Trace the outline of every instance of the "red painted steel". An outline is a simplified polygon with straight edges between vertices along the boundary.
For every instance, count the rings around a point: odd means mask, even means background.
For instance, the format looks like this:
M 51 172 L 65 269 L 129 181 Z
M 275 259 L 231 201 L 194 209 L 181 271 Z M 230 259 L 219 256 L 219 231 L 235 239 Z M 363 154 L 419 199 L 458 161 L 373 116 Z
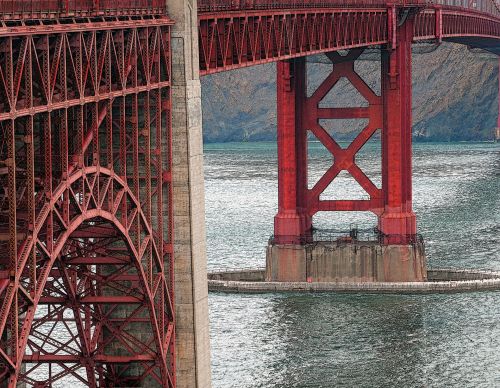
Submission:
M 495 133 L 495 139 L 496 141 L 500 140 L 500 57 L 499 59 L 499 63 L 498 70 L 499 75 L 498 76 L 499 85 L 498 86 L 499 90 L 498 97 L 499 95 L 498 102 L 498 108 L 497 125 Z
M 356 49 L 349 52 L 347 56 L 342 56 L 337 53 L 329 53 L 328 56 L 334 65 L 332 72 L 325 80 L 304 103 L 304 125 L 325 147 L 332 154 L 334 162 L 328 170 L 308 192 L 308 201 L 307 208 L 311 217 L 319 211 L 357 211 L 370 210 L 378 214 L 383 206 L 381 190 L 366 176 L 356 163 L 355 156 L 367 141 L 371 139 L 376 130 L 383 128 L 383 99 L 373 91 L 355 71 L 354 63 L 364 50 Z M 369 195 L 370 199 L 365 201 L 357 200 L 320 200 L 321 195 L 342 171 L 347 171 Z M 347 79 L 364 98 L 368 106 L 357 107 L 339 108 L 322 107 L 321 102 L 341 79 Z M 367 125 L 358 135 L 348 148 L 344 149 L 339 145 L 321 124 L 319 120 L 344 120 L 346 119 L 367 119 Z
M 284 9 L 291 10 L 312 8 L 313 9 L 328 8 L 326 9 L 339 8 L 362 7 L 386 7 L 388 2 L 384 0 L 294 0 L 277 0 L 273 1 L 269 0 L 200 0 L 198 3 L 198 9 L 199 13 L 219 13 L 227 11 L 234 11 L 275 10 L 280 10 Z M 421 3 L 426 4 L 424 0 L 414 0 L 407 3 Z M 396 1 L 397 4 L 402 4 L 404 2 Z
M 70 17 L 107 16 L 132 15 L 144 15 L 165 14 L 166 10 L 166 0 L 2 0 L 0 3 L 0 18 L 5 20 L 14 19 L 40 19 Z
M 278 154 L 279 176 L 279 212 L 275 219 L 275 241 L 279 244 L 301 243 L 310 239 L 312 226 L 311 219 L 317 212 L 356 211 L 371 211 L 379 217 L 379 228 L 387 244 L 407 243 L 416 236 L 416 219 L 412 209 L 411 125 L 411 49 L 413 30 L 413 16 L 396 29 L 396 49 L 383 49 L 381 70 L 382 94 L 378 96 L 355 71 L 354 65 L 364 49 L 352 49 L 345 57 L 335 52 L 327 54 L 333 65 L 333 71 L 309 97 L 305 97 L 305 63 L 303 59 L 278 62 Z M 382 187 L 378 188 L 356 163 L 356 154 L 374 135 L 377 130 L 382 130 Z M 306 146 L 307 131 L 311 132 L 333 156 L 333 164 L 311 189 L 307 189 L 307 153 Z M 347 171 L 369 196 L 369 200 L 321 200 L 321 196 L 342 171 Z M 367 119 L 367 125 L 347 148 L 342 148 L 322 124 L 322 120 L 344 120 L 348 119 Z M 321 103 L 341 79 L 347 79 L 367 102 L 367 106 L 355 107 L 323 107 Z
M 0 181 L 3 188 L 0 197 L 0 376 L 10 388 L 22 383 L 32 387 L 52 386 L 70 377 L 89 386 L 134 386 L 154 383 L 166 387 L 175 387 L 173 280 L 170 96 L 170 21 L 167 17 L 125 17 L 118 20 L 66 20 L 65 24 L 0 26 Z
M 198 13 L 220 13 L 228 11 L 236 12 L 240 11 L 269 10 L 281 9 L 292 10 L 312 8 L 317 9 L 325 8 L 329 9 L 348 8 L 375 8 L 380 7 L 385 8 L 393 6 L 399 7 L 430 6 L 440 6 L 458 8 L 479 11 L 483 13 L 500 15 L 500 10 L 497 4 L 494 0 L 398 0 L 394 1 L 374 0 L 200 0 L 198 3 Z
M 165 16 L 166 4 L 164 0 L 2 0 L 0 4 L 0 181 L 3 190 L 0 194 L 0 381 L 13 388 L 18 382 L 34 387 L 51 386 L 69 377 L 90 386 L 175 385 L 174 322 L 173 294 L 172 147 L 170 116 L 170 20 Z M 376 0 L 199 0 L 200 71 L 202 75 L 278 60 L 279 212 L 275 219 L 277 242 L 296 243 L 309 239 L 313 215 L 320 211 L 371 211 L 379 216 L 379 226 L 388 244 L 405 242 L 417 232 L 412 206 L 411 175 L 411 42 L 450 40 L 465 43 L 500 40 L 500 11 L 492 0 L 397 1 L 392 3 Z M 356 154 L 378 129 L 382 129 L 382 188 L 377 188 L 356 163 Z M 382 46 L 382 95 L 377 95 L 354 70 L 354 62 L 366 46 Z M 333 155 L 333 165 L 311 190 L 307 186 L 307 130 L 313 133 Z M 369 103 L 365 108 L 322 108 L 319 103 L 343 76 L 348 79 Z M 368 201 L 320 200 L 320 196 L 342 171 L 348 171 L 369 195 Z M 369 123 L 347 149 L 342 149 L 320 124 L 321 119 L 344 119 L 365 118 Z M 305 55 L 328 53 L 334 71 L 310 97 L 306 96 Z M 346 57 L 334 52 L 343 49 L 350 50 Z
M 384 209 L 379 219 L 379 230 L 385 235 L 389 236 L 386 243 L 402 243 L 407 236 L 416 236 L 416 218 L 412 208 L 412 53 L 411 49 L 414 29 L 414 18 L 410 17 L 396 30 L 396 49 L 382 51 L 382 93 L 384 117 L 382 135 L 382 187 L 384 202 Z
M 275 12 L 264 11 L 239 15 L 200 15 L 199 28 L 200 40 L 200 67 L 202 75 L 236 68 L 336 50 L 388 43 L 387 31 L 388 27 L 387 14 L 385 10 L 377 9 L 354 9 L 349 11 L 301 10 L 290 12 L 281 11 Z

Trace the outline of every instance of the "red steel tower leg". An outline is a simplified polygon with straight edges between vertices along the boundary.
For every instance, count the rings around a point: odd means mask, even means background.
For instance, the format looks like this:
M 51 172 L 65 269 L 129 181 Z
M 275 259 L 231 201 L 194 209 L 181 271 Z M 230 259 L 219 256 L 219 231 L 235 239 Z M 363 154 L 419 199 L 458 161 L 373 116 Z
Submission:
M 382 142 L 383 161 L 382 166 L 384 201 L 384 211 L 379 220 L 379 228 L 383 234 L 387 236 L 385 243 L 405 243 L 416 234 L 416 218 L 412 208 L 412 70 L 412 61 L 411 48 L 413 32 L 413 19 L 409 18 L 402 26 L 398 27 L 396 36 L 397 42 L 395 50 L 384 50 L 382 54 L 382 88 L 384 112 L 384 124 Z
M 281 244 L 297 244 L 304 240 L 311 227 L 311 217 L 305 214 L 307 197 L 307 134 L 303 127 L 302 111 L 305 98 L 306 72 L 304 57 L 294 60 L 277 62 L 278 139 L 278 163 L 279 211 L 275 218 L 275 240 Z

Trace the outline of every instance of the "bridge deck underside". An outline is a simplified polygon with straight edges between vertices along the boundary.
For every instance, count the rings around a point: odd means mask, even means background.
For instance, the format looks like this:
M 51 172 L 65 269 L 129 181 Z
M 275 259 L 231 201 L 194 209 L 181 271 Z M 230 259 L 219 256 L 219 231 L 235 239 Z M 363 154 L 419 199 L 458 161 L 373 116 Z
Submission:
M 491 54 L 500 55 L 500 40 L 493 38 L 468 37 L 467 37 L 463 37 L 459 38 L 446 38 L 446 41 L 453 43 L 462 44 L 466 45 L 472 48 L 477 48 L 493 53 Z
M 398 21 L 396 10 L 375 8 L 371 9 L 361 8 L 345 10 L 306 9 L 283 11 L 268 10 L 264 11 L 213 13 L 204 13 L 199 16 L 200 71 L 203 75 L 292 58 L 339 50 L 396 43 L 393 32 Z M 461 8 L 433 8 L 420 11 L 415 17 L 414 42 L 440 42 L 444 40 L 481 47 L 490 48 L 496 46 L 493 42 L 500 39 L 500 19 L 481 13 Z

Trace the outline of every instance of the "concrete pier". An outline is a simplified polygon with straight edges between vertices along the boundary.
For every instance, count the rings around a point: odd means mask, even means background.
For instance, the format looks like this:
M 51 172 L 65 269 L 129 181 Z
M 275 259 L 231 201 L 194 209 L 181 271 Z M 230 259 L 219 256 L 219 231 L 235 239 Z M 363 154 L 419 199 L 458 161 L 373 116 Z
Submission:
M 424 246 L 422 242 L 406 245 L 383 245 L 377 242 L 370 242 L 354 241 L 350 242 L 334 241 L 332 242 L 319 242 L 303 245 L 288 245 L 270 244 L 267 249 L 266 281 L 271 282 L 423 282 L 427 280 L 427 272 Z
M 201 90 L 199 76 L 197 10 L 197 0 L 169 0 L 168 5 L 168 14 L 175 22 L 172 32 L 172 112 L 173 146 L 173 170 L 175 250 L 175 274 L 176 340 L 176 366 L 177 388 L 203 388 L 211 386 L 208 308 L 208 293 L 206 263 L 206 250 L 202 131 Z
M 379 294 L 425 294 L 470 292 L 500 290 L 500 272 L 479 270 L 431 269 L 427 271 L 428 279 L 424 282 L 310 282 L 270 282 L 265 279 L 266 269 L 255 269 L 253 270 L 239 270 L 209 273 L 209 289 L 213 292 L 242 293 L 321 293 L 326 292 L 330 293 Z

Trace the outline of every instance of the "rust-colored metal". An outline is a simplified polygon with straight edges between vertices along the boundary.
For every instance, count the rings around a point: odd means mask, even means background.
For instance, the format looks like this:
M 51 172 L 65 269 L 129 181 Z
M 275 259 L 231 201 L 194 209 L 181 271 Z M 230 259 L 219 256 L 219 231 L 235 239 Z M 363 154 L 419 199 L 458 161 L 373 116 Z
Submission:
M 49 386 L 70 378 L 91 386 L 175 385 L 173 282 L 172 156 L 170 78 L 170 21 L 164 0 L 6 0 L 0 2 L 0 267 L 0 382 L 12 387 L 19 383 L 34 387 Z M 306 242 L 312 227 L 312 216 L 319 211 L 372 211 L 380 217 L 379 227 L 389 244 L 404 242 L 417 231 L 411 201 L 411 41 L 454 41 L 491 48 L 500 37 L 500 11 L 492 0 L 395 1 L 363 0 L 199 0 L 200 71 L 202 75 L 278 60 L 280 193 L 280 209 L 275 221 L 277 241 L 287 243 Z M 383 187 L 377 188 L 356 164 L 355 155 L 377 129 L 382 129 L 383 159 Z M 331 168 L 310 191 L 307 187 L 306 130 L 313 132 L 335 158 Z M 383 46 L 381 97 L 368 87 L 354 70 L 353 63 L 366 46 Z M 370 196 L 366 201 L 324 201 L 318 197 L 343 170 L 349 171 Z M 369 103 L 365 108 L 321 108 L 319 102 L 341 77 L 346 77 Z M 369 124 L 346 150 L 341 148 L 319 123 L 319 119 L 368 118 Z M 327 52 L 335 70 L 310 98 L 305 95 L 305 55 Z M 346 57 L 334 52 L 342 49 L 351 50 Z
M 383 213 L 379 215 L 379 229 L 386 238 L 384 242 L 390 244 L 399 244 L 414 240 L 417 231 L 416 226 L 416 219 L 412 206 L 412 47 L 412 41 L 414 29 L 414 17 L 409 17 L 404 23 L 396 28 L 397 45 L 395 50 L 382 50 L 382 96 L 383 110 L 382 149 L 382 171 Z
M 320 9 L 325 8 L 329 9 L 338 8 L 348 9 L 355 8 L 372 8 L 381 7 L 385 8 L 388 4 L 400 7 L 407 7 L 436 5 L 449 7 L 469 9 L 491 14 L 498 14 L 498 6 L 494 0 L 406 0 L 386 1 L 384 0 L 199 0 L 198 5 L 199 13 L 214 12 L 220 13 L 230 11 L 235 12 L 244 10 L 246 11 L 284 9 L 288 10 L 305 9 Z
M 387 14 L 385 9 L 356 9 L 346 10 L 298 9 L 291 11 L 280 11 L 276 10 L 227 14 L 203 14 L 199 16 L 200 67 L 202 75 L 248 66 L 337 50 L 387 43 Z
M 278 88 L 278 151 L 279 185 L 279 212 L 275 219 L 275 241 L 279 244 L 299 244 L 309 241 L 312 235 L 312 217 L 319 212 L 354 211 L 371 211 L 379 217 L 379 228 L 386 244 L 404 244 L 416 238 L 416 219 L 412 209 L 411 130 L 411 48 L 413 28 L 413 16 L 396 28 L 396 49 L 383 49 L 381 67 L 382 92 L 380 96 L 356 73 L 354 65 L 364 49 L 352 49 L 345 56 L 335 52 L 326 54 L 333 64 L 333 70 L 317 89 L 308 98 L 305 93 L 307 83 L 305 61 L 301 59 L 279 62 L 277 70 Z M 382 187 L 378 188 L 356 163 L 356 155 L 378 130 L 382 132 Z M 307 131 L 311 132 L 333 156 L 333 164 L 310 190 L 307 185 Z M 364 190 L 370 199 L 363 200 L 341 199 L 322 199 L 321 196 L 342 171 L 347 171 Z M 325 107 L 321 103 L 342 78 L 348 80 L 366 102 L 365 106 L 345 107 Z M 347 148 L 342 148 L 324 126 L 323 120 L 346 120 L 365 119 L 368 123 Z
M 200 0 L 199 5 L 199 27 L 200 71 L 204 75 L 254 65 L 338 50 L 378 45 L 392 44 L 394 40 L 393 16 L 401 23 L 409 15 L 417 13 L 414 24 L 414 42 L 448 40 L 476 46 L 478 38 L 497 41 L 500 37 L 500 11 L 493 0 L 480 0 L 466 3 L 456 0 L 424 1 L 419 0 L 388 2 L 373 0 L 342 0 L 306 1 L 284 0 L 279 1 L 259 0 Z
M 109 16 L 114 17 L 126 15 L 134 16 L 147 15 L 165 14 L 166 10 L 166 1 L 162 0 L 2 0 L 0 3 L 0 17 L 5 20 L 25 19 L 35 19 L 42 20 L 75 17 L 92 17 Z
M 166 387 L 175 387 L 173 282 L 172 259 L 172 220 L 170 86 L 170 21 L 166 16 L 152 15 L 93 19 L 66 19 L 63 24 L 9 22 L 0 28 L 0 181 L 3 189 L 0 195 L 0 236 L 0 290 L 0 376 L 11 388 L 21 383 L 34 387 L 51 386 L 61 381 L 78 381 L 90 386 L 133 386 L 152 383 Z M 59 1 L 40 4 L 63 4 Z M 35 9 L 37 15 L 46 9 Z
M 304 107 L 306 99 L 306 65 L 305 58 L 277 62 L 277 114 L 278 128 L 277 132 L 278 150 L 278 200 L 279 210 L 274 222 L 275 228 L 275 235 L 281 244 L 299 244 L 303 236 L 310 232 L 312 224 L 312 217 L 307 211 L 308 196 L 307 187 L 307 133 L 305 119 L 307 113 Z

